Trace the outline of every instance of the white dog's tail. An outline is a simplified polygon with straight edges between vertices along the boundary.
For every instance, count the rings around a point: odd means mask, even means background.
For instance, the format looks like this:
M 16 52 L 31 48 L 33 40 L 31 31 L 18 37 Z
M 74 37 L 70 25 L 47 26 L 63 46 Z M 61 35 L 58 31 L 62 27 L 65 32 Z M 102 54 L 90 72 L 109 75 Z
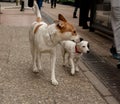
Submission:
M 34 6 L 33 10 L 37 17 L 36 21 L 39 22 L 40 22 L 42 18 L 38 5 L 36 1 L 34 0 Z

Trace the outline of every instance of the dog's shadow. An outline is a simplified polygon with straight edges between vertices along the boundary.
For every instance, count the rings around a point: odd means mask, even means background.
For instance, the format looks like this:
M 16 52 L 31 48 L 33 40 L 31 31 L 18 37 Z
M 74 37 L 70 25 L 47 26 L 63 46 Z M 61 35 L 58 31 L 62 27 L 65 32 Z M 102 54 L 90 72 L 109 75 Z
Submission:
M 65 73 L 71 75 L 69 76 L 74 76 L 78 75 L 79 72 L 76 72 L 76 70 L 74 75 L 72 74 L 71 73 L 71 66 L 69 65 L 62 65 L 63 69 L 65 72 Z
M 37 73 L 33 72 L 32 68 L 29 69 L 31 70 L 30 73 L 32 78 L 37 80 L 41 80 L 42 83 L 43 81 L 47 83 L 51 83 L 51 80 L 49 80 L 50 75 L 49 78 L 47 75 L 49 74 L 45 73 L 46 68 L 45 70 L 44 67 L 41 71 L 40 69 L 39 72 L 35 72 Z

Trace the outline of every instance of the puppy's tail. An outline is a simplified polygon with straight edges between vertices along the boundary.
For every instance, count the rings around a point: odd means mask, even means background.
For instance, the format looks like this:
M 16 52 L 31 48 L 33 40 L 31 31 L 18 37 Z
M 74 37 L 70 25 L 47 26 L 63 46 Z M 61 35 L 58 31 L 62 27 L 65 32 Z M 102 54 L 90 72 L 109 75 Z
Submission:
M 36 0 L 34 0 L 34 5 L 33 10 L 37 17 L 36 21 L 39 22 L 42 20 L 42 17 L 37 3 Z

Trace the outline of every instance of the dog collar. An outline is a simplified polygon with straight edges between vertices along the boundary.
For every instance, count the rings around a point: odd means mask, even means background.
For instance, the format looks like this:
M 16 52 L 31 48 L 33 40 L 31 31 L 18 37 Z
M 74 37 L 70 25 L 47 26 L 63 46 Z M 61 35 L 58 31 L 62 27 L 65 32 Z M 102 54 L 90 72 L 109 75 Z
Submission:
M 77 53 L 81 53 L 82 52 L 78 51 L 77 46 L 76 44 L 75 46 L 75 52 Z

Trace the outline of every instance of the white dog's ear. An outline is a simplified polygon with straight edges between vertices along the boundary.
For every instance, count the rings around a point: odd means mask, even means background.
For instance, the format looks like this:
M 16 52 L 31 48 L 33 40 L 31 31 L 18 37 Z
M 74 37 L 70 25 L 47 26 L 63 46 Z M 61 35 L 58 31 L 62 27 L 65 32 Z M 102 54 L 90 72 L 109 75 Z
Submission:
M 63 15 L 62 14 L 58 14 L 58 20 L 60 20 L 66 22 L 67 22 L 67 21 Z
M 54 20 L 54 23 L 57 24 L 59 23 L 59 20 Z
M 59 28 L 64 28 L 65 25 L 63 21 L 59 20 L 55 20 L 54 22 L 57 26 Z

